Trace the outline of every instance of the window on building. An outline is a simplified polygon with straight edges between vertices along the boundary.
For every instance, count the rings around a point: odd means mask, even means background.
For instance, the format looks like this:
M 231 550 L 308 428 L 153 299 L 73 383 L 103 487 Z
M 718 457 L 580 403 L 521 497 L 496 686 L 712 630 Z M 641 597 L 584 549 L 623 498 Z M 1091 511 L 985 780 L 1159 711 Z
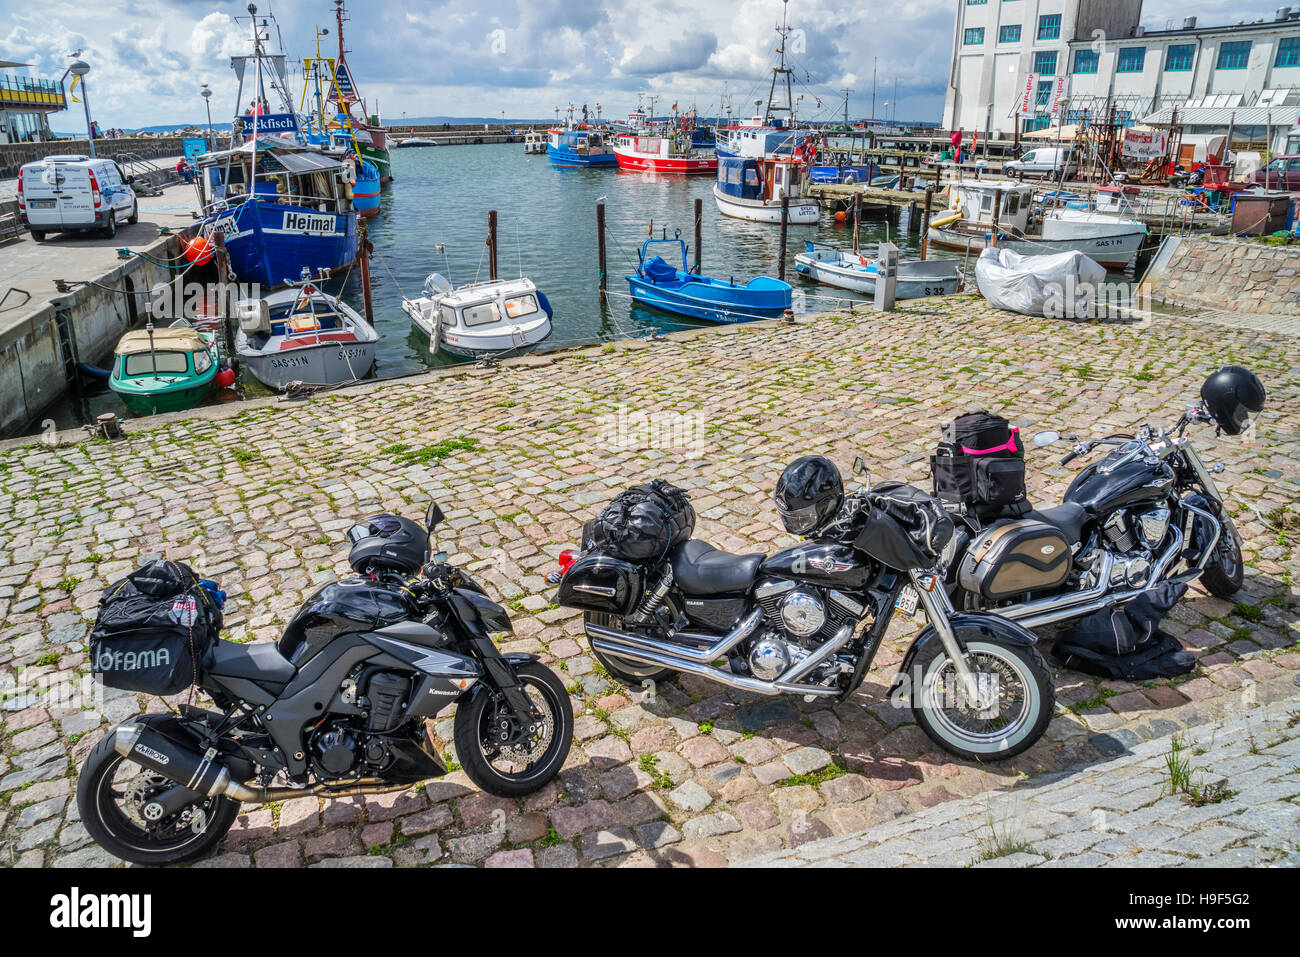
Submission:
M 984 41 L 984 27 L 978 28 L 967 28 L 964 33 L 964 45 L 981 45 Z
M 1036 95 L 1036 102 L 1038 106 L 1050 106 L 1051 98 L 1054 85 L 1054 80 L 1045 80 L 1037 82 Z
M 1279 42 L 1274 67 L 1287 67 L 1300 66 L 1300 36 L 1281 38 Z
M 1116 73 L 1139 73 L 1143 71 L 1145 59 L 1145 47 L 1140 46 L 1120 48 L 1117 58 Z
M 1167 50 L 1165 68 L 1166 72 L 1183 72 L 1192 70 L 1195 53 L 1195 44 L 1183 44 L 1181 45 L 1171 45 Z
M 1040 51 L 1035 54 L 1034 61 L 1034 72 L 1043 75 L 1055 75 L 1057 64 L 1057 51 Z
M 966 5 L 978 5 L 985 4 L 988 0 L 966 0 Z
M 1078 74 L 1094 74 L 1098 72 L 1099 55 L 1097 51 L 1090 49 L 1079 49 L 1075 51 L 1074 64 L 1074 72 Z
M 1020 24 L 1004 25 L 1000 27 L 998 39 L 998 43 L 1013 43 L 1021 41 L 1021 32 L 1022 28 Z
M 1062 18 L 1060 14 L 1040 16 L 1038 23 L 1038 28 L 1037 39 L 1044 40 L 1059 39 L 1061 23 Z
M 1225 41 L 1220 44 L 1216 66 L 1220 70 L 1245 69 L 1248 63 L 1251 46 L 1251 41 Z

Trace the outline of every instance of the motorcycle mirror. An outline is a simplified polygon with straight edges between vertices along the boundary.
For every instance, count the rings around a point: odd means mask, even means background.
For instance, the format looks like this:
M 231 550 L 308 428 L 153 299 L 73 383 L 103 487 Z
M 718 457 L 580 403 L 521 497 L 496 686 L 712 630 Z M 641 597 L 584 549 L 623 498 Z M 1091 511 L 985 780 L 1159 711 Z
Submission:
M 1040 447 L 1044 447 L 1052 444 L 1058 441 L 1061 437 L 1059 432 L 1052 430 L 1046 430 L 1035 433 L 1032 440 L 1035 446 Z
M 426 511 L 425 520 L 426 527 L 431 533 L 435 527 L 445 519 L 445 515 L 436 501 L 431 501 Z
M 852 472 L 856 475 L 866 475 L 868 471 L 864 459 L 860 455 L 854 458 L 852 466 Z

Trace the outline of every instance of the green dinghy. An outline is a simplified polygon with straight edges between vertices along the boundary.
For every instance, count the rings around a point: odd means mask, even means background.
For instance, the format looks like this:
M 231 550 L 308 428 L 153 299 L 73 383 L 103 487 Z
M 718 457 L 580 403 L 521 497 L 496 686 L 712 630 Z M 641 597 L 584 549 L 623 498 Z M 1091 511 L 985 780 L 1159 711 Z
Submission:
M 110 376 L 110 386 L 134 414 L 143 415 L 188 409 L 198 404 L 212 388 L 219 369 L 218 356 L 214 336 L 186 326 L 129 331 L 120 339 L 115 349 L 114 363 Z

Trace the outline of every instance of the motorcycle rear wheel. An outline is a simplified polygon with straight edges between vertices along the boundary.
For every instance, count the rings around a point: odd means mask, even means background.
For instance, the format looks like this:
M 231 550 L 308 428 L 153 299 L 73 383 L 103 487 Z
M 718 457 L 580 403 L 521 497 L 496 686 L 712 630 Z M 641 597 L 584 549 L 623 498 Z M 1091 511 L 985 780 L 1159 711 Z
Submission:
M 145 865 L 173 864 L 198 858 L 214 848 L 225 836 L 239 814 L 240 802 L 226 797 L 204 797 L 164 821 L 148 822 L 142 817 L 143 798 L 176 786 L 120 755 L 114 748 L 114 735 L 104 735 L 88 755 L 79 772 L 76 798 L 82 824 L 97 843 L 114 855 L 128 862 Z
M 931 642 L 918 658 L 921 686 L 912 690 L 911 706 L 918 724 L 933 740 L 954 754 L 972 760 L 1001 760 L 1024 752 L 1041 737 L 1052 717 L 1055 699 L 1050 669 L 1035 647 L 997 643 L 973 635 L 965 640 L 968 660 L 976 674 L 990 676 L 982 680 L 996 681 L 999 689 L 996 715 L 983 716 L 964 701 L 956 671 L 940 641 Z
M 677 672 L 673 669 L 632 661 L 628 659 L 605 654 L 592 646 L 591 651 L 598 661 L 612 676 L 629 685 L 638 686 L 645 681 L 657 682 L 669 680 L 676 676 Z M 622 619 L 605 613 L 587 612 L 584 619 L 588 623 L 610 628 L 623 628 Z

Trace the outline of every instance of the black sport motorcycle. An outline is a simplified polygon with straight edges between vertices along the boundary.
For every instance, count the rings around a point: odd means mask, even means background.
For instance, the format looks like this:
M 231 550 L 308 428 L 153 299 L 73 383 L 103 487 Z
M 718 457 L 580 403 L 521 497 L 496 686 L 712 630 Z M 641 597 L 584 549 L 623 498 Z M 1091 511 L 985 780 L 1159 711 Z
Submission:
M 940 745 L 959 756 L 983 760 L 1010 757 L 1030 747 L 1043 733 L 1053 712 L 1054 694 L 1048 667 L 1035 648 L 1035 635 L 1008 619 L 980 612 L 954 612 L 936 574 L 940 552 L 952 529 L 937 499 L 909 486 L 890 483 L 847 492 L 837 514 L 797 545 L 772 555 L 726 553 L 698 539 L 685 540 L 654 561 L 625 561 L 596 546 L 593 521 L 584 526 L 582 547 L 561 552 L 560 569 L 547 577 L 558 586 L 557 603 L 584 610 L 586 636 L 593 653 L 612 675 L 631 684 L 663 680 L 681 672 L 707 677 L 727 686 L 761 694 L 846 699 L 862 684 L 906 586 L 914 588 L 930 622 L 907 651 L 889 697 L 898 707 L 910 706 L 917 722 Z M 860 458 L 854 470 L 866 474 Z
M 423 525 L 392 515 L 377 515 L 348 531 L 349 561 L 357 575 L 327 584 L 305 601 L 277 644 L 239 644 L 221 639 L 198 664 L 197 686 L 211 697 L 219 711 L 184 705 L 174 712 L 138 716 L 112 729 L 91 751 L 80 770 L 77 792 L 81 821 L 94 839 L 117 856 L 134 863 L 162 864 L 195 858 L 214 846 L 232 825 L 242 802 L 264 803 L 306 796 L 333 797 L 400 790 L 448 771 L 426 734 L 425 720 L 455 701 L 454 743 L 457 757 L 474 784 L 495 795 L 514 796 L 535 792 L 559 772 L 570 749 L 574 717 L 563 683 L 531 654 L 500 654 L 490 635 L 513 630 L 507 613 L 467 574 L 449 563 L 445 552 L 428 555 L 433 532 L 444 513 L 431 503 Z
M 1131 600 L 1162 583 L 1200 581 L 1215 596 L 1226 598 L 1241 588 L 1244 572 L 1240 536 L 1211 476 L 1223 466 L 1206 467 L 1185 431 L 1190 424 L 1211 424 L 1230 434 L 1239 434 L 1245 422 L 1209 413 L 1202 405 L 1189 407 L 1170 430 L 1145 424 L 1134 434 L 1115 434 L 1077 443 L 1061 461 L 1062 466 L 1099 448 L 1109 448 L 1108 455 L 1084 468 L 1071 483 L 1061 505 L 1029 509 L 1023 513 L 979 516 L 975 511 L 949 504 L 958 530 L 943 553 L 947 589 L 956 608 L 987 610 L 1031 628 L 1072 620 Z M 1041 448 L 1062 440 L 1056 431 L 1035 434 L 1033 443 Z

